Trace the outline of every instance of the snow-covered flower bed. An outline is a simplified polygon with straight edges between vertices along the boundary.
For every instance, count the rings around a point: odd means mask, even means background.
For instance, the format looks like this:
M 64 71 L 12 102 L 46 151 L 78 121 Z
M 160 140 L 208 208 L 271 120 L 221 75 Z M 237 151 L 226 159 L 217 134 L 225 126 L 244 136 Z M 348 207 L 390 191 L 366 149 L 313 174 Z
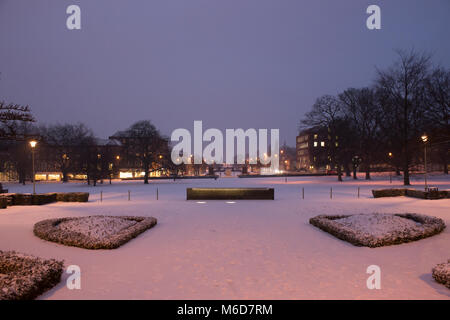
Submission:
M 111 216 L 88 216 L 86 217 L 50 219 L 38 222 L 34 227 L 34 234 L 42 239 L 59 243 L 70 246 L 74 246 L 89 249 L 113 249 L 118 247 L 139 235 L 139 234 L 156 225 L 157 221 L 154 217 Z
M 320 215 L 310 219 L 311 224 L 335 236 L 340 239 L 347 241 L 357 246 L 379 247 L 382 246 L 398 244 L 417 240 L 437 234 L 444 230 L 445 225 L 442 219 L 423 215 L 410 213 L 400 214 L 389 214 L 374 213 L 370 214 L 341 215 L 333 216 Z
M 0 251 L 0 300 L 26 300 L 35 298 L 47 290 L 55 286 L 60 281 L 63 270 L 63 262 L 55 260 L 46 260 L 32 256 L 18 253 L 11 251 L 4 252 Z
M 450 258 L 447 263 L 442 263 L 435 266 L 432 271 L 433 278 L 437 281 L 436 282 L 440 283 L 444 285 L 448 288 L 450 289 Z

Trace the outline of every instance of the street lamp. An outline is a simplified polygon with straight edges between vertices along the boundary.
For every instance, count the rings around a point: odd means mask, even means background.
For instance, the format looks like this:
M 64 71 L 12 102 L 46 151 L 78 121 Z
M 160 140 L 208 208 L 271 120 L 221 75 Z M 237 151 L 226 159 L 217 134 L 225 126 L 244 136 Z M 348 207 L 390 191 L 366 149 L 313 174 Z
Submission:
M 428 136 L 425 134 L 421 136 L 421 138 L 424 143 L 424 157 L 425 175 L 425 191 L 429 190 L 428 189 L 427 178 L 427 148 Z
M 37 141 L 35 140 L 31 140 L 29 143 L 31 147 L 32 153 L 32 171 L 33 189 L 33 194 L 37 193 L 35 191 L 35 150 L 37 143 Z

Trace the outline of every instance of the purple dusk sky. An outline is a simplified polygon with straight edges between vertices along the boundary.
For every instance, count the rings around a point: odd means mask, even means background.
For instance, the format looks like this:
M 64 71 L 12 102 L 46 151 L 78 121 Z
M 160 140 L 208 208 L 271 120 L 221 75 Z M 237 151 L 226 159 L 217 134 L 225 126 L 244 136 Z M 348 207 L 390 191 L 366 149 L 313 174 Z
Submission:
M 203 120 L 203 128 L 280 128 L 280 142 L 294 146 L 300 118 L 321 94 L 334 94 L 348 87 L 371 85 L 375 75 L 375 65 L 383 69 L 394 61 L 396 48 L 426 50 L 433 53 L 433 62 L 450 67 L 450 0 L 398 0 L 394 1 L 336 0 L 46 0 L 0 0 L 0 100 L 30 105 L 39 123 L 85 122 L 99 137 L 106 137 L 138 120 L 149 119 L 167 136 L 176 128 L 193 129 L 193 120 Z M 380 5 L 382 12 L 382 29 L 374 31 L 366 29 L 366 8 L 371 4 Z M 82 12 L 82 30 L 67 30 L 65 9 L 72 4 L 80 5 Z

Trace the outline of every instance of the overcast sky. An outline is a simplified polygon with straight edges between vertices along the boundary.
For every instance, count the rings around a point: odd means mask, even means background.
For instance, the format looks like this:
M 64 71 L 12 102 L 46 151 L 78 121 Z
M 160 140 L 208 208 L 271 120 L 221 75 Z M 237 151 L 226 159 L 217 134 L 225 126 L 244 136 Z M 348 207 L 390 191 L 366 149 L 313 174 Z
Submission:
M 65 0 L 0 0 L 0 100 L 30 105 L 38 121 L 46 123 L 85 122 L 100 137 L 106 137 L 138 120 L 149 119 L 167 136 L 176 128 L 193 129 L 193 120 L 203 120 L 203 128 L 280 128 L 280 142 L 294 146 L 300 118 L 321 94 L 334 94 L 346 88 L 370 85 L 375 75 L 375 65 L 382 68 L 391 64 L 395 57 L 394 48 L 426 50 L 434 54 L 433 62 L 450 67 L 450 0 L 400 0 L 390 1 L 340 0 Z M 382 29 L 373 31 L 366 29 L 366 8 L 371 4 L 380 5 L 382 12 Z M 82 29 L 69 31 L 66 27 L 66 7 L 71 4 L 80 5 L 82 12 Z

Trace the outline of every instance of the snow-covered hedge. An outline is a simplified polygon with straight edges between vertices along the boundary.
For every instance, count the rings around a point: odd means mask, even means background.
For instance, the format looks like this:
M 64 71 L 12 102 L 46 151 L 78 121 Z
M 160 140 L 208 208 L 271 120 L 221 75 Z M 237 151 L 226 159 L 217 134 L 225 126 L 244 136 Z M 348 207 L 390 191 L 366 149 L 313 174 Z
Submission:
M 7 209 L 8 201 L 7 197 L 1 197 L 0 195 L 0 209 L 5 209 L 6 207 Z
M 335 236 L 340 239 L 347 241 L 357 246 L 377 247 L 404 243 L 413 241 L 432 236 L 441 232 L 445 229 L 445 224 L 442 219 L 413 213 L 395 214 L 386 214 L 375 213 L 371 214 L 341 215 L 330 216 L 326 215 L 317 216 L 310 219 L 311 224 Z
M 71 192 L 67 193 L 56 193 L 56 201 L 63 202 L 88 202 L 89 197 L 89 193 L 85 192 Z
M 63 262 L 55 260 L 46 260 L 32 256 L 17 253 L 12 251 L 4 252 L 0 251 L 0 300 L 27 300 L 35 298 L 47 290 L 53 287 L 60 282 L 61 277 L 63 270 Z
M 444 285 L 448 288 L 450 289 L 450 258 L 447 263 L 442 263 L 435 266 L 432 271 L 433 278 L 437 281 L 436 282 L 440 283 Z
M 157 222 L 156 218 L 150 217 L 116 216 L 87 216 L 89 217 L 66 218 L 52 219 L 41 221 L 35 224 L 34 229 L 34 234 L 42 239 L 70 246 L 74 246 L 89 249 L 113 249 L 118 247 L 139 235 L 141 233 L 154 226 Z
M 426 191 L 422 190 L 410 189 L 401 188 L 397 189 L 392 188 L 390 189 L 380 189 L 372 190 L 372 195 L 373 193 L 374 198 L 386 197 L 390 197 L 405 196 L 423 199 L 427 199 L 434 200 L 441 199 L 450 198 L 450 192 L 447 190 L 434 190 Z

